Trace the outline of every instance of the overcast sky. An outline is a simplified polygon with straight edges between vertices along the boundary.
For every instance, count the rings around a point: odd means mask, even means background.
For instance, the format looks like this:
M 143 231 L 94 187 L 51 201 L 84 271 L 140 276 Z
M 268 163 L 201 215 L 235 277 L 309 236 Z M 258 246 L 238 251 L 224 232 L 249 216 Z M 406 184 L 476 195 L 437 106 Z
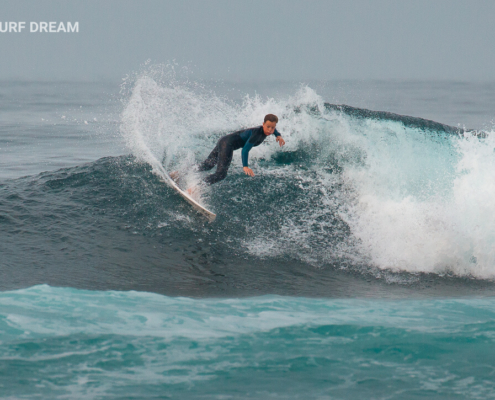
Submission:
M 21 33 L 0 33 L 0 79 L 57 80 L 82 80 L 119 79 L 137 70 L 148 58 L 154 63 L 164 63 L 175 59 L 178 64 L 190 66 L 196 75 L 206 78 L 247 81 L 259 80 L 360 79 L 444 79 L 470 81 L 495 80 L 495 1 L 471 0 L 369 0 L 316 1 L 268 0 L 196 0 L 159 1 L 111 0 L 55 1 L 1 0 L 0 19 L 1 23 L 25 21 L 28 27 Z M 29 22 L 79 22 L 79 33 L 29 33 Z

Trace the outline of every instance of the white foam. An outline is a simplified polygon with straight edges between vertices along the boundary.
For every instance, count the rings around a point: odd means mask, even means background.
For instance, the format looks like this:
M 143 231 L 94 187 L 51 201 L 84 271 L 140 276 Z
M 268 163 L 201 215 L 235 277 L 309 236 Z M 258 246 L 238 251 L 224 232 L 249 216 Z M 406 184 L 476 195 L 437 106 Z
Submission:
M 398 157 L 393 157 L 385 152 L 371 146 L 367 153 L 369 160 L 364 168 L 348 168 L 345 176 L 353 187 L 355 195 L 352 211 L 345 216 L 360 244 L 358 249 L 377 267 L 396 271 L 449 273 L 485 278 L 495 278 L 495 234 L 494 225 L 495 205 L 488 200 L 495 195 L 495 161 L 493 155 L 494 141 L 492 136 L 482 140 L 468 133 L 462 138 L 453 137 L 440 144 L 426 138 L 422 143 L 416 143 L 418 151 L 409 151 L 410 139 L 401 140 L 397 149 Z M 394 164 L 390 162 L 399 157 L 402 163 Z

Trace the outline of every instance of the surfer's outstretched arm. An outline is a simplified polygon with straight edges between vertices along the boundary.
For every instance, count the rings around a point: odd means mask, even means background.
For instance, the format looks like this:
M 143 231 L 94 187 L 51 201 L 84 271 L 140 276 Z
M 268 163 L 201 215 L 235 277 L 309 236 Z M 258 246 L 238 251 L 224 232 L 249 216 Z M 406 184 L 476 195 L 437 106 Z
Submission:
M 242 150 L 241 155 L 244 173 L 249 176 L 254 177 L 254 173 L 251 168 L 248 167 L 248 158 L 249 152 L 252 148 L 254 143 L 250 143 L 249 140 L 244 146 Z
M 279 143 L 280 147 L 281 147 L 286 144 L 280 133 L 279 133 L 275 128 L 273 133 L 275 137 L 277 142 Z

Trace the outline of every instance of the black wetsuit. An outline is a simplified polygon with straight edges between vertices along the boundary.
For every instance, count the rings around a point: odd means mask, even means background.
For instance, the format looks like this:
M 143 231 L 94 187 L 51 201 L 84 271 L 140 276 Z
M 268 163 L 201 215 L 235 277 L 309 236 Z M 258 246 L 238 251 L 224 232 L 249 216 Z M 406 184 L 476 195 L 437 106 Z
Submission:
M 198 165 L 198 171 L 206 171 L 210 170 L 217 164 L 217 169 L 215 173 L 208 176 L 204 179 L 206 183 L 211 184 L 215 183 L 225 178 L 233 156 L 233 151 L 243 147 L 242 156 L 243 167 L 248 167 L 248 154 L 252 147 L 260 145 L 268 136 L 264 134 L 263 126 L 260 126 L 235 132 L 220 138 L 215 147 L 205 161 Z M 277 138 L 280 134 L 275 128 L 274 134 Z

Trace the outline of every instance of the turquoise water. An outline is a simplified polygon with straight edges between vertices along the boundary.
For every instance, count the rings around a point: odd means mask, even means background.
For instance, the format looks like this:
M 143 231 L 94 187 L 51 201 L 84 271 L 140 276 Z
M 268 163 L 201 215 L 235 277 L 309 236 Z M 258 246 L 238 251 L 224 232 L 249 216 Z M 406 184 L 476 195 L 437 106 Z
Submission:
M 483 399 L 495 397 L 495 300 L 491 298 L 386 301 L 349 299 L 316 299 L 270 296 L 241 299 L 208 299 L 175 298 L 144 292 L 87 291 L 41 286 L 0 293 L 0 385 L 2 398 L 154 399 L 159 398 L 202 399 L 242 399 L 269 398 L 292 399 L 410 399 L 423 398 L 450 399 Z

